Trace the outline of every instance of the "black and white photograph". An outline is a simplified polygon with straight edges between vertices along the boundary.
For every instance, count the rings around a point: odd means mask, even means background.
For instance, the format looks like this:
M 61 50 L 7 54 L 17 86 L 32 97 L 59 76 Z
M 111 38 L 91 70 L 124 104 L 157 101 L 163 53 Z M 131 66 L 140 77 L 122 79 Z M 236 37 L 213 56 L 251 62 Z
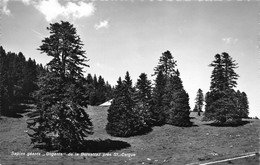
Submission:
M 260 39 L 260 2 L 255 0 L 0 0 L 0 165 L 123 165 L 145 165 L 150 164 L 163 165 L 260 165 L 260 137 Z

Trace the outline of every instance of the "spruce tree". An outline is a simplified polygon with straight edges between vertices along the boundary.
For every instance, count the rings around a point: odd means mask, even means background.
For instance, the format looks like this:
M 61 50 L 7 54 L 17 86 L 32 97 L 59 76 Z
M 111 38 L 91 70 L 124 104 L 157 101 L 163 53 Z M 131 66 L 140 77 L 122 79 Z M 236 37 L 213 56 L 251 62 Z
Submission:
M 98 87 L 98 82 L 96 74 L 94 74 L 93 83 L 94 88 L 97 89 Z
M 55 148 L 61 151 L 74 150 L 80 148 L 84 143 L 84 138 L 93 133 L 92 130 L 92 124 L 87 113 L 86 113 L 84 109 L 87 105 L 87 100 L 88 96 L 84 87 L 85 81 L 83 74 L 83 66 L 88 67 L 88 65 L 84 63 L 88 61 L 84 51 L 82 49 L 83 45 L 79 37 L 76 33 L 76 29 L 68 22 L 61 21 L 61 23 L 57 23 L 51 24 L 47 29 L 50 31 L 51 35 L 43 40 L 43 43 L 39 49 L 42 53 L 45 53 L 53 59 L 47 64 L 48 70 L 45 76 L 40 78 L 39 85 L 39 90 L 36 95 L 37 101 L 37 105 L 36 116 L 32 116 L 28 122 L 28 126 L 34 133 L 29 133 L 32 143 L 40 144 L 44 144 L 50 147 Z
M 235 73 L 234 69 L 237 68 L 237 64 L 229 55 L 229 54 L 224 52 L 220 56 L 219 54 L 215 55 L 215 60 L 208 66 L 214 67 L 212 73 L 211 78 L 211 82 L 210 91 L 206 94 L 205 118 L 210 120 L 214 120 L 223 124 L 223 123 L 241 120 L 241 118 L 239 114 L 239 110 L 238 105 L 236 100 L 238 99 L 237 95 L 233 88 L 236 87 L 237 83 L 236 81 L 238 77 L 238 73 Z
M 224 52 L 222 54 L 222 60 L 224 72 L 224 83 L 225 81 L 224 87 L 225 91 L 227 88 L 227 90 L 232 89 L 237 86 L 237 84 L 236 80 L 237 80 L 239 76 L 234 70 L 234 69 L 238 68 L 237 63 L 235 63 L 235 59 L 234 61 L 231 56 L 228 53 Z
M 151 89 L 152 89 L 151 85 L 151 81 L 149 80 L 148 79 L 146 74 L 145 73 L 141 73 L 138 80 L 137 81 L 136 86 L 137 92 L 136 92 L 138 100 L 140 100 L 142 103 L 147 104 L 151 101 Z
M 227 90 L 223 91 L 217 91 L 218 95 L 218 99 L 216 99 L 213 103 L 212 107 L 214 108 L 213 119 L 222 124 L 236 122 L 241 119 L 240 118 L 235 102 L 235 92 L 232 90 Z
M 166 86 L 166 92 L 164 95 L 164 111 L 166 118 L 166 123 L 169 124 L 177 126 L 183 126 L 185 127 L 193 125 L 190 121 L 189 115 L 190 113 L 189 98 L 188 94 L 183 88 L 182 82 L 179 76 L 175 75 L 176 76 L 171 76 L 168 80 Z
M 106 90 L 104 78 L 103 78 L 100 76 L 99 75 L 97 89 L 96 88 L 97 97 L 98 99 L 96 104 L 99 105 L 105 102 L 106 100 Z
M 164 76 L 162 71 L 159 71 L 155 80 L 155 87 L 153 88 L 152 95 L 152 103 L 151 112 L 151 116 L 153 123 L 153 125 L 161 125 L 165 124 L 165 115 L 163 109 L 164 111 L 164 106 L 163 102 L 165 90 L 166 80 L 165 76 Z
M 248 100 L 247 96 L 245 92 L 242 92 L 242 93 L 238 90 L 236 93 L 236 99 L 237 97 L 236 101 L 237 109 L 240 117 L 243 118 L 248 118 L 248 112 L 249 114 L 248 108 L 249 110 Z
M 202 112 L 202 108 L 204 104 L 204 100 L 203 91 L 200 89 L 198 89 L 197 95 L 195 99 L 196 102 L 195 103 L 198 110 L 199 111 L 197 111 L 199 116 L 200 116 L 200 112 Z
M 241 97 L 242 97 L 241 100 L 242 104 L 242 108 L 243 112 L 241 116 L 243 118 L 248 118 L 249 110 L 249 104 L 247 94 L 244 92 L 242 92 Z
M 127 137 L 132 136 L 143 133 L 143 132 L 149 128 L 147 124 L 142 120 L 142 118 L 137 110 L 135 110 L 135 103 L 133 99 L 133 94 L 134 90 L 132 86 L 132 81 L 130 77 L 128 72 L 127 71 L 125 78 L 122 83 L 121 79 L 120 77 L 117 83 L 118 83 L 115 89 L 115 96 L 113 100 L 111 105 L 108 110 L 108 122 L 106 126 L 106 129 L 107 133 L 113 136 L 123 137 Z
M 194 112 L 198 112 L 199 110 L 198 111 L 198 106 L 195 104 L 193 111 Z
M 151 125 L 152 121 L 151 116 L 151 100 L 152 102 L 151 91 L 152 87 L 151 86 L 151 81 L 149 80 L 148 79 L 146 74 L 142 72 L 137 81 L 136 86 L 135 98 L 134 99 L 136 106 L 135 108 L 140 112 L 140 116 L 142 116 L 145 123 L 146 123 L 149 125 Z
M 218 99 L 219 97 L 217 96 L 217 92 L 209 91 L 208 91 L 205 96 L 205 111 L 203 120 L 207 120 L 206 121 L 210 120 L 214 120 L 214 111 L 215 113 L 214 104 L 213 106 L 214 101 Z
M 158 65 L 154 68 L 154 75 L 156 75 L 155 86 L 153 89 L 152 96 L 152 115 L 153 125 L 161 125 L 165 124 L 165 112 L 167 109 L 164 99 L 164 95 L 167 91 L 165 90 L 166 84 L 170 76 L 178 74 L 176 70 L 175 71 L 176 63 L 170 51 L 168 50 L 164 52 L 163 52 L 159 59 Z
M 175 75 L 176 73 L 175 66 L 176 68 L 176 62 L 173 57 L 170 51 L 167 50 L 166 52 L 162 53 L 162 56 L 160 57 L 158 65 L 154 68 L 155 74 L 153 75 L 156 75 L 161 71 L 163 75 L 166 75 L 164 76 L 169 77 L 171 75 Z
M 221 55 L 217 54 L 215 56 L 215 60 L 208 66 L 213 67 L 214 67 L 213 72 L 212 70 L 211 80 L 211 84 L 210 89 L 211 91 L 216 90 L 218 90 L 223 91 L 224 89 L 224 83 L 225 85 L 224 78 L 224 72 L 222 60 Z
M 229 54 L 224 52 L 220 56 L 219 54 L 215 55 L 215 59 L 209 66 L 214 68 L 212 72 L 211 79 L 211 84 L 210 89 L 211 91 L 215 90 L 219 90 L 221 91 L 233 89 L 237 84 L 236 80 L 238 79 L 239 75 L 236 73 L 235 73 L 234 69 L 238 68 L 237 63 L 235 63 L 235 59 L 234 61 Z
M 88 84 L 92 84 L 93 83 L 93 79 L 91 74 L 89 73 L 86 78 L 86 80 Z
M 176 69 L 177 64 L 170 52 L 171 51 L 167 51 L 162 54 L 159 60 L 158 65 L 154 68 L 155 74 L 153 75 L 157 75 L 156 81 L 155 83 L 155 87 L 153 91 L 152 113 L 152 117 L 155 121 L 155 125 L 161 125 L 166 123 L 178 126 L 190 126 L 191 124 L 189 120 L 189 110 L 190 108 L 188 103 L 189 99 L 188 95 L 184 89 L 182 83 L 178 69 Z M 179 96 L 183 99 L 177 99 L 177 96 Z

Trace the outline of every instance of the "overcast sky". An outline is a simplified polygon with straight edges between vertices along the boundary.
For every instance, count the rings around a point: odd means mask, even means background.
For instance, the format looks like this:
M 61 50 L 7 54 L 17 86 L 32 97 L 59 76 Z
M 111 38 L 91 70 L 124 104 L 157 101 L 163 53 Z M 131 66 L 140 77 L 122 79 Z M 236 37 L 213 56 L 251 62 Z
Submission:
M 205 94 L 209 90 L 211 73 L 213 68 L 207 66 L 214 60 L 214 55 L 219 53 L 226 52 L 238 63 L 239 68 L 235 70 L 240 76 L 238 80 L 238 84 L 237 89 L 246 92 L 248 96 L 250 109 L 250 116 L 256 116 L 260 117 L 260 90 L 259 86 L 260 82 L 259 66 L 260 62 L 258 51 L 259 50 L 258 41 L 259 23 L 258 10 L 259 6 L 257 2 L 241 2 L 237 1 L 227 2 L 223 1 L 219 2 L 151 1 L 132 0 L 124 2 L 78 1 L 38 0 L 23 0 L 19 1 L 5 0 L 1 0 L 1 44 L 6 51 L 21 52 L 25 55 L 27 59 L 30 57 L 34 59 L 39 63 L 45 64 L 51 59 L 44 54 L 41 54 L 37 49 L 41 44 L 41 40 L 50 35 L 46 28 L 50 23 L 59 22 L 62 20 L 71 22 L 76 27 L 78 34 L 83 42 L 89 61 L 90 68 L 88 68 L 86 73 L 101 75 L 111 84 L 114 85 L 120 75 L 123 79 L 127 70 L 135 83 L 142 71 L 148 74 L 150 80 L 154 79 L 151 75 L 162 53 L 169 49 L 177 63 L 177 68 L 179 69 L 185 90 L 189 93 L 191 110 L 194 108 L 194 101 L 197 90 L 201 88 Z

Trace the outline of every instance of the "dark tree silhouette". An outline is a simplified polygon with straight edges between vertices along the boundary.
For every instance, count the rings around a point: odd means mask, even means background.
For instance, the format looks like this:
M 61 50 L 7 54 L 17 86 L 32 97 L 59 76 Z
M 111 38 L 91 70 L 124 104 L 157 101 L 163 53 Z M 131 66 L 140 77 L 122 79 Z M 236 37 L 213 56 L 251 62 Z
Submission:
M 135 103 L 133 99 L 134 90 L 132 86 L 132 81 L 130 77 L 128 72 L 127 71 L 124 81 L 122 82 L 120 77 L 119 79 L 117 83 L 118 83 L 115 89 L 115 96 L 113 100 L 111 105 L 108 110 L 108 122 L 106 126 L 106 129 L 107 133 L 113 136 L 126 137 L 132 136 L 144 133 L 149 127 L 145 122 L 140 115 L 140 111 L 136 110 L 135 107 Z
M 135 108 L 140 112 L 140 116 L 142 117 L 144 122 L 149 125 L 153 124 L 152 123 L 151 112 L 151 103 L 152 99 L 151 92 L 152 88 L 150 79 L 149 81 L 145 73 L 141 73 L 138 80 L 137 79 L 136 87 L 136 91 L 134 95 L 134 99 L 136 106 Z
M 161 125 L 165 124 L 165 115 L 163 110 L 164 108 L 163 99 L 165 98 L 163 97 L 165 92 L 166 79 L 163 74 L 162 71 L 159 71 L 156 78 L 155 83 L 155 87 L 153 88 L 152 95 L 152 102 L 151 113 L 152 117 L 153 125 Z
M 20 117 L 16 114 L 22 112 L 21 108 L 18 108 L 21 103 L 26 103 L 33 100 L 32 97 L 33 92 L 37 89 L 36 83 L 38 79 L 38 75 L 45 69 L 40 65 L 30 58 L 26 60 L 24 55 L 20 51 L 18 54 L 11 52 L 6 53 L 2 46 L 0 46 L 0 72 L 1 76 L 0 81 L 0 104 L 1 114 L 6 116 L 15 117 Z
M 162 56 L 160 57 L 158 65 L 154 68 L 155 74 L 153 75 L 157 75 L 159 72 L 160 71 L 167 77 L 169 77 L 171 75 L 175 75 L 177 71 L 175 70 L 176 64 L 176 62 L 173 57 L 170 51 L 167 50 L 166 52 L 162 53 Z
M 197 110 L 199 117 L 201 112 L 202 112 L 202 108 L 204 104 L 204 100 L 203 91 L 200 89 L 199 88 L 195 99 L 195 107 L 197 107 L 198 112 Z
M 86 80 L 87 84 L 85 86 L 89 92 L 90 93 L 89 98 L 89 104 L 93 106 L 96 106 L 101 104 L 113 98 L 113 90 L 111 86 L 107 81 L 105 84 L 105 81 L 103 77 L 101 76 L 98 77 L 98 80 L 95 74 L 94 77 L 94 79 L 91 74 L 87 74 L 89 75 L 86 78 Z
M 4 60 L 6 55 L 5 51 L 1 45 L 0 50 L 0 117 L 2 116 L 2 112 L 4 107 L 4 96 L 5 98 L 4 92 L 5 94 L 4 89 L 4 78 L 5 80 L 4 71 Z
M 28 126 L 34 133 L 29 133 L 32 143 L 40 144 L 44 143 L 48 146 L 56 148 L 61 151 L 74 150 L 84 145 L 84 138 L 93 133 L 92 130 L 92 124 L 88 115 L 83 108 L 87 107 L 88 97 L 84 85 L 86 83 L 83 74 L 83 66 L 88 67 L 88 65 L 84 63 L 88 61 L 82 48 L 83 45 L 79 37 L 76 33 L 76 29 L 68 22 L 61 21 L 61 23 L 57 23 L 51 24 L 47 29 L 50 31 L 51 35 L 43 40 L 43 43 L 39 49 L 42 53 L 46 53 L 47 55 L 52 57 L 52 60 L 47 64 L 48 70 L 47 74 L 40 79 L 39 86 L 40 89 L 37 93 L 37 115 L 28 121 Z
M 152 114 L 154 120 L 156 125 L 162 125 L 166 123 L 178 126 L 190 126 L 191 124 L 189 120 L 189 109 L 190 109 L 188 101 L 189 99 L 188 95 L 184 89 L 182 83 L 178 69 L 174 68 L 177 66 L 176 62 L 170 52 L 166 50 L 162 55 L 159 60 L 158 64 L 154 70 L 157 77 L 155 81 L 155 87 L 153 90 Z M 181 99 L 177 99 L 177 96 L 181 97 Z
M 239 90 L 236 93 L 236 99 L 237 97 L 236 101 L 237 109 L 239 113 L 239 116 L 242 118 L 248 118 L 249 110 L 248 112 L 249 106 L 248 99 L 246 93 L 244 92 L 241 93 Z
M 241 108 L 239 92 L 235 92 L 233 88 L 236 87 L 237 83 L 236 80 L 238 79 L 239 75 L 233 70 L 238 67 L 234 60 L 229 56 L 229 54 L 224 52 L 220 56 L 219 54 L 215 55 L 215 59 L 209 66 L 214 68 L 212 72 L 211 78 L 211 82 L 210 91 L 206 95 L 205 100 L 206 104 L 205 109 L 205 118 L 209 120 L 214 120 L 218 122 L 223 124 L 229 122 L 235 122 L 241 121 L 242 117 Z
M 183 88 L 182 82 L 179 76 L 175 75 L 177 76 L 172 76 L 168 79 L 166 87 L 166 92 L 164 95 L 164 111 L 166 118 L 166 123 L 169 124 L 177 126 L 182 126 L 186 127 L 187 126 L 191 126 L 192 124 L 189 117 L 190 111 L 189 113 L 190 108 L 189 103 L 189 98 L 188 94 Z

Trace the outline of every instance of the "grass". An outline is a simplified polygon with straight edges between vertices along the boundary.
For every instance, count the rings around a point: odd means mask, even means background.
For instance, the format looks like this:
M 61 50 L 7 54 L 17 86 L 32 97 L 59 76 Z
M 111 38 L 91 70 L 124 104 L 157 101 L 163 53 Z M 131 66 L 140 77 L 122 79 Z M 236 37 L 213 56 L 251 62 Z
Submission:
M 259 131 L 260 121 L 255 119 L 250 119 L 244 120 L 244 124 L 236 127 L 220 127 L 215 125 L 210 122 L 205 122 L 201 121 L 202 116 L 197 116 L 196 113 L 191 113 L 192 122 L 194 122 L 194 126 L 185 128 L 166 125 L 159 127 L 153 127 L 153 129 L 149 134 L 125 138 L 113 137 L 106 133 L 105 128 L 107 121 L 107 111 L 108 107 L 90 107 L 85 111 L 89 114 L 94 126 L 94 134 L 89 136 L 87 139 L 92 152 L 65 154 L 56 153 L 52 151 L 48 153 L 38 148 L 34 148 L 30 144 L 30 140 L 26 132 L 27 131 L 26 122 L 27 116 L 19 118 L 13 118 L 3 117 L 0 120 L 0 165 L 13 164 L 47 164 L 51 165 L 62 164 L 74 164 L 78 165 L 93 164 L 166 164 L 186 164 L 194 162 L 204 162 L 218 160 L 237 156 L 245 153 L 258 151 L 259 147 Z M 225 164 L 259 164 L 259 159 L 256 157 L 252 157 L 241 160 L 234 160 Z M 30 153 L 39 155 L 29 155 Z

